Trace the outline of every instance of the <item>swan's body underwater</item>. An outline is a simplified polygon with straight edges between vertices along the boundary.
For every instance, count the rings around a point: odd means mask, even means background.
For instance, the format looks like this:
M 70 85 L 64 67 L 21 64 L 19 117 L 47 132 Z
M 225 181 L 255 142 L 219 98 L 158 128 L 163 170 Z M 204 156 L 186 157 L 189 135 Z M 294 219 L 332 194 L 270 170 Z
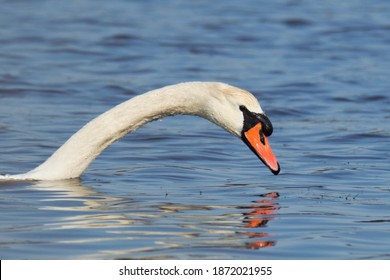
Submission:
M 151 121 L 165 117 L 180 114 L 200 116 L 218 125 L 234 135 L 242 139 L 249 147 L 275 175 L 279 173 L 280 167 L 268 143 L 268 138 L 272 133 L 272 124 L 261 108 L 256 98 L 249 92 L 223 83 L 215 82 L 187 82 L 156 89 L 128 100 L 103 113 L 88 123 L 66 141 L 56 152 L 40 165 L 27 173 L 14 175 L 0 175 L 0 180 L 60 180 L 80 177 L 96 157 L 111 144 L 128 133 Z

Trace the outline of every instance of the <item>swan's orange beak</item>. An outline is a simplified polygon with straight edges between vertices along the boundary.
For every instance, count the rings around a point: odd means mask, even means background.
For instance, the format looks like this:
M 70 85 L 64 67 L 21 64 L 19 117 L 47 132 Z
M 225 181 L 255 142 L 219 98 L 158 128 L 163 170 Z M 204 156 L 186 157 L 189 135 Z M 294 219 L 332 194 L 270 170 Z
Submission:
M 262 123 L 258 123 L 251 128 L 243 133 L 244 142 L 248 145 L 251 149 L 262 161 L 271 171 L 273 174 L 277 175 L 280 171 L 280 167 L 278 162 L 276 158 L 271 149 L 270 145 L 268 141 L 268 137 L 263 133 L 262 128 Z

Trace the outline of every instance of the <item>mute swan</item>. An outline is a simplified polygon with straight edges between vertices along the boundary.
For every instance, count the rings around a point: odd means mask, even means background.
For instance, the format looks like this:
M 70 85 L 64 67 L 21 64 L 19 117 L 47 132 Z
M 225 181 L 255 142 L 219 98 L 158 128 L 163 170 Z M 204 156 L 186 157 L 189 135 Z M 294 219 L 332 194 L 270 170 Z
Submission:
M 135 97 L 116 106 L 97 117 L 88 123 L 72 136 L 42 164 L 27 173 L 14 175 L 0 175 L 0 180 L 60 180 L 80 177 L 96 157 L 111 144 L 128 133 L 151 121 L 165 117 L 179 114 L 194 115 L 202 117 L 218 125 L 234 135 L 242 139 L 249 147 L 271 171 L 275 175 L 279 173 L 280 167 L 270 147 L 268 139 L 273 130 L 272 124 L 264 113 L 255 97 L 247 91 L 223 83 L 213 82 L 187 82 L 156 89 Z

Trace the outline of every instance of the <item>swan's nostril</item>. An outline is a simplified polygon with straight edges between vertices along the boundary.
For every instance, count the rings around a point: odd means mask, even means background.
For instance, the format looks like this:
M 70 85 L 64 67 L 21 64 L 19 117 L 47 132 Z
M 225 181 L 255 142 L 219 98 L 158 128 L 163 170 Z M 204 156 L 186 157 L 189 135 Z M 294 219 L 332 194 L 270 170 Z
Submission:
M 265 141 L 264 134 L 262 129 L 260 129 L 259 134 L 261 143 L 264 145 L 265 145 Z

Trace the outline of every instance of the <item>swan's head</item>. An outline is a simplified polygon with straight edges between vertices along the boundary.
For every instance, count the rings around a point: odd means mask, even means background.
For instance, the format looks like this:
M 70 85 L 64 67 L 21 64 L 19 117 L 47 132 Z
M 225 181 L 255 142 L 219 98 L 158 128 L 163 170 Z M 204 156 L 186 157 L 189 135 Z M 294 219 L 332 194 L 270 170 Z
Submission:
M 273 125 L 263 111 L 257 99 L 250 93 L 244 90 L 222 83 L 213 83 L 213 89 L 209 93 L 213 98 L 208 98 L 206 117 L 219 125 L 229 132 L 239 137 L 271 171 L 276 176 L 280 171 L 280 167 L 276 158 L 271 149 L 268 138 L 273 133 Z

